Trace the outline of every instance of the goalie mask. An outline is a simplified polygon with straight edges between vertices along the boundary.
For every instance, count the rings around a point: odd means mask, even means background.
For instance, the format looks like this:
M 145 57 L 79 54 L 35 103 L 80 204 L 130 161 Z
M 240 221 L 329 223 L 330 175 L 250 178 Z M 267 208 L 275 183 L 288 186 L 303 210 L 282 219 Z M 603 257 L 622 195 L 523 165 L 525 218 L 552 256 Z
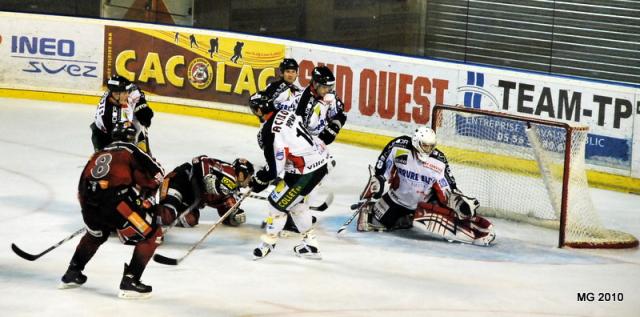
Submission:
M 418 159 L 423 162 L 427 160 L 432 152 L 436 145 L 436 135 L 435 131 L 430 128 L 426 127 L 420 127 L 416 129 L 416 130 L 412 138 L 412 145 L 415 150 L 417 154 Z

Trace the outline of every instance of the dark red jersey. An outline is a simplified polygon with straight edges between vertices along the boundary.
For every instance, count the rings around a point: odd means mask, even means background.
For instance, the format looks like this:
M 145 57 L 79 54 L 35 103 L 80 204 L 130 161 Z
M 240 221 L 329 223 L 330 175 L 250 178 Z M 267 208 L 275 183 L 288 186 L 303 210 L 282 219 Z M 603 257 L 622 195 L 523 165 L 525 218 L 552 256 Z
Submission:
M 212 207 L 223 202 L 234 193 L 238 186 L 236 178 L 236 173 L 232 165 L 226 162 L 202 155 L 194 158 L 192 161 L 194 168 L 194 176 L 203 187 L 204 198 L 204 202 Z M 204 179 L 208 175 L 213 176 L 215 181 L 212 183 L 214 188 L 207 190 Z
M 113 142 L 102 150 L 93 154 L 83 171 L 80 180 L 79 189 L 81 193 L 89 186 L 105 190 L 136 186 L 144 190 L 155 190 L 161 182 L 164 171 L 160 165 L 150 156 L 131 143 L 119 142 Z

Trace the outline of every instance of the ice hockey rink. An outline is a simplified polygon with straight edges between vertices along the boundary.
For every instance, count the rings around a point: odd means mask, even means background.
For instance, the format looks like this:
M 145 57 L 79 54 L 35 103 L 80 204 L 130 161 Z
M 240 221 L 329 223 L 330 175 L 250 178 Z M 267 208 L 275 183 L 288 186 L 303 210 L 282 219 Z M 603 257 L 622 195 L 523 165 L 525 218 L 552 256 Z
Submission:
M 153 286 L 153 297 L 147 300 L 131 301 L 117 299 L 117 293 L 124 263 L 130 260 L 132 249 L 113 238 L 104 244 L 84 270 L 89 279 L 82 288 L 58 291 L 57 285 L 68 264 L 79 238 L 70 241 L 34 262 L 23 261 L 10 250 L 13 242 L 29 253 L 39 252 L 84 226 L 75 195 L 78 177 L 92 150 L 89 127 L 95 107 L 50 102 L 0 98 L 0 207 L 2 217 L 0 259 L 0 311 L 2 316 L 609 316 L 640 316 L 640 254 L 638 250 L 586 250 L 557 249 L 557 232 L 514 222 L 493 219 L 497 235 L 496 244 L 490 248 L 449 243 L 422 237 L 418 231 L 386 233 L 357 233 L 352 225 L 343 237 L 336 237 L 336 231 L 351 214 L 348 206 L 355 202 L 368 176 L 367 165 L 375 161 L 379 151 L 342 144 L 331 145 L 330 149 L 338 163 L 315 197 L 319 199 L 332 191 L 336 199 L 327 211 L 316 213 L 319 219 L 317 228 L 323 260 L 316 261 L 297 258 L 291 250 L 300 238 L 294 237 L 280 240 L 273 254 L 260 261 L 252 261 L 252 250 L 259 242 L 260 224 L 266 213 L 266 201 L 247 199 L 243 204 L 248 222 L 239 228 L 218 227 L 201 246 L 177 266 L 166 266 L 151 261 L 142 277 L 142 281 Z M 257 165 L 265 164 L 257 144 L 255 127 L 156 112 L 150 131 L 150 143 L 154 155 L 167 171 L 199 154 L 203 154 L 230 161 L 239 156 L 246 157 Z M 594 203 L 606 226 L 640 236 L 640 196 L 594 189 L 590 189 Z M 218 218 L 217 213 L 206 208 L 198 228 L 174 228 L 156 253 L 179 258 Z M 622 293 L 622 302 L 599 302 L 598 293 Z M 577 293 L 595 294 L 594 302 L 578 301 Z

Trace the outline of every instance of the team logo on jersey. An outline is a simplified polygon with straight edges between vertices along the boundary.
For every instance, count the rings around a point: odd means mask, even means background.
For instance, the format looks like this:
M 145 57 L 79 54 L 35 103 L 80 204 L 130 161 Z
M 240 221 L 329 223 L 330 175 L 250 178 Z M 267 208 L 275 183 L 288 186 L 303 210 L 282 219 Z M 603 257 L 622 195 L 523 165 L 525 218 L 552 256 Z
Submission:
M 188 79 L 191 84 L 194 88 L 202 90 L 210 86 L 212 82 L 213 78 L 213 70 L 212 66 L 209 61 L 203 58 L 196 58 L 191 61 L 188 67 Z
M 404 150 L 398 150 L 395 155 L 394 160 L 395 163 L 404 164 L 406 165 L 407 164 L 408 156 L 409 152 Z
M 282 150 L 278 150 L 276 153 L 276 158 L 277 160 L 281 160 L 284 159 L 284 151 Z
M 228 189 L 233 190 L 237 187 L 237 185 L 234 181 L 229 178 L 225 176 L 223 176 L 221 182 L 224 186 L 225 185 Z
M 427 162 L 422 164 L 423 166 L 428 168 L 438 173 L 442 173 L 444 169 L 439 166 L 438 165 Z
M 449 186 L 449 184 L 445 178 L 443 178 L 439 180 L 439 183 L 441 187 L 445 187 Z

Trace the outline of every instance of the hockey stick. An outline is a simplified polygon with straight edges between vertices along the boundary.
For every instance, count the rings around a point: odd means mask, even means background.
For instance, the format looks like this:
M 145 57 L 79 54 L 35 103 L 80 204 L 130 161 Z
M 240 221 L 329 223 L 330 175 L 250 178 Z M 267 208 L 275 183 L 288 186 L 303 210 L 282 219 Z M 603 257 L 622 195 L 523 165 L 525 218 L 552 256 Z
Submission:
M 238 209 L 243 200 L 250 195 L 251 191 L 249 191 L 238 200 L 235 205 L 228 210 L 217 222 L 213 224 L 203 236 L 195 244 L 191 246 L 183 256 L 179 258 L 170 258 L 159 254 L 155 254 L 153 258 L 156 262 L 167 265 L 177 265 L 181 262 L 199 246 L 209 235 L 214 229 L 234 212 Z
M 338 229 L 337 234 L 344 232 L 349 225 L 355 218 L 360 212 L 363 207 L 367 205 L 371 201 L 371 197 L 367 198 L 363 198 L 369 190 L 370 182 L 368 182 L 360 195 L 360 201 L 357 203 L 352 205 L 350 209 L 355 210 L 348 220 Z M 369 181 L 373 176 L 375 169 L 371 165 L 368 166 L 369 174 Z
M 31 254 L 26 252 L 19 248 L 16 244 L 12 243 L 11 247 L 14 252 L 19 256 L 24 259 L 29 261 L 33 261 L 37 259 L 63 244 L 63 243 L 70 240 L 76 236 L 84 232 L 85 228 L 83 227 L 57 243 L 42 252 L 38 254 Z
M 332 203 L 334 199 L 334 197 L 333 193 L 329 193 L 325 199 L 320 205 L 316 206 L 310 206 L 309 208 L 310 210 L 319 211 L 325 211 Z M 252 194 L 248 197 L 261 200 L 268 200 L 268 197 L 263 196 L 255 194 Z
M 371 200 L 370 198 L 352 205 L 350 209 L 354 210 L 355 208 L 355 211 L 345 223 L 338 229 L 337 234 L 340 234 L 345 231 L 350 224 L 360 212 L 362 208 L 368 204 Z

